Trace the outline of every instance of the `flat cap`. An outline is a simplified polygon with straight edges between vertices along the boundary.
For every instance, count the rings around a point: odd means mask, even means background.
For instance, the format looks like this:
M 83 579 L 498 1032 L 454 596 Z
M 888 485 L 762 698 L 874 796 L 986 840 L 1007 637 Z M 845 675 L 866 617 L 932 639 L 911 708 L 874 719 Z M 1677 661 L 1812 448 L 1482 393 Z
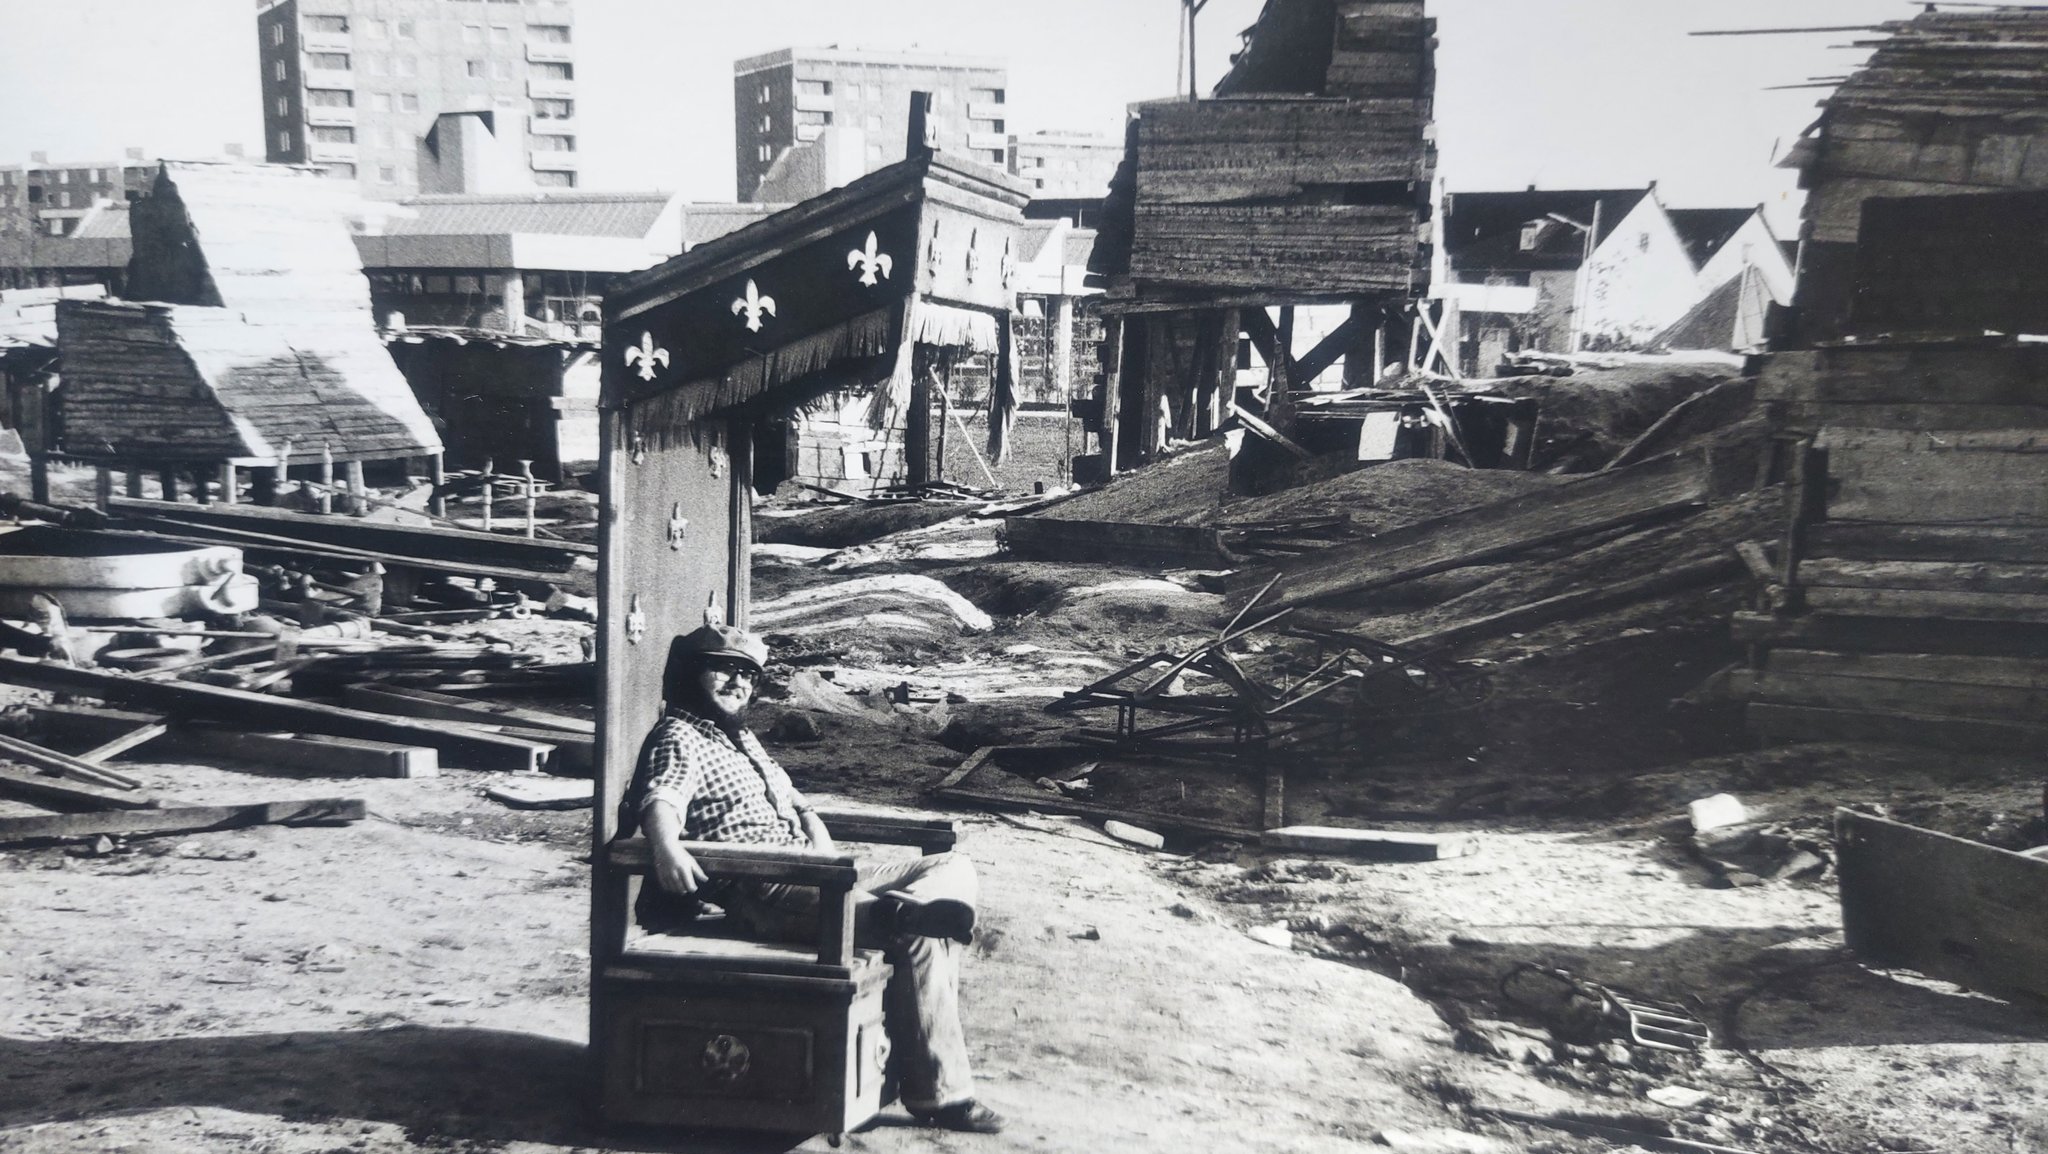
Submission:
M 758 637 L 738 627 L 708 623 L 689 633 L 677 638 L 671 649 L 671 658 L 686 656 L 697 659 L 716 656 L 732 657 L 745 660 L 759 670 L 764 668 L 768 655 L 767 645 Z

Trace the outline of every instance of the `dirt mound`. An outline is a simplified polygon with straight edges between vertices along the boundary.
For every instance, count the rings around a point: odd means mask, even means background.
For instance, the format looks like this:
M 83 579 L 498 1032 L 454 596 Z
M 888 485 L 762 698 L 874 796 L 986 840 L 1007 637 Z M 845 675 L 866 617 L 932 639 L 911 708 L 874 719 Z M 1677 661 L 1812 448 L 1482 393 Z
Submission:
M 1080 566 L 1043 562 L 994 562 L 948 570 L 941 575 L 946 585 L 992 615 L 1011 617 L 1035 612 L 1054 597 L 1080 582 L 1099 581 L 1102 577 L 1101 567 L 1087 566 L 1084 573 L 1076 573 Z
M 1370 534 L 1470 507 L 1488 504 L 1558 483 L 1554 478 L 1510 470 L 1477 470 L 1435 459 L 1407 459 L 1376 465 L 1306 486 L 1264 496 L 1231 501 L 1212 514 L 1185 523 L 1252 521 L 1349 514 L 1353 529 Z
M 879 505 L 823 506 L 813 510 L 764 510 L 755 515 L 753 540 L 762 543 L 800 545 L 838 549 L 863 544 L 893 533 L 928 526 L 954 517 L 972 507 L 943 502 L 905 502 Z
M 1531 465 L 1532 469 L 1583 472 L 1600 468 L 1680 402 L 1712 386 L 1740 378 L 1738 368 L 1703 363 L 1637 364 L 1610 366 L 1580 365 L 1572 376 L 1511 378 L 1487 383 L 1501 395 L 1536 399 L 1541 407 Z
M 1152 524 L 1200 524 L 1213 517 L 1227 493 L 1230 456 L 1224 438 L 1216 437 L 1119 477 L 1100 488 L 1054 505 L 1034 515 L 1051 519 L 1132 522 Z

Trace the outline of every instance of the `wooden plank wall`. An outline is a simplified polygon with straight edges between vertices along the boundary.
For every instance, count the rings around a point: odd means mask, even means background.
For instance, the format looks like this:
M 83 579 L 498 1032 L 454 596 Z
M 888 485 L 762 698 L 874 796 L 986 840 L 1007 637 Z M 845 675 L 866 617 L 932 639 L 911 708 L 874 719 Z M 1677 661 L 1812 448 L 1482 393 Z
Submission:
M 1979 335 L 1986 331 L 2048 333 L 2048 279 L 2040 274 L 2048 265 L 2048 191 L 1868 200 L 1864 205 L 1849 328 L 1856 333 L 1949 333 Z M 2043 183 L 2048 183 L 2048 147 L 2039 161 Z
M 1813 447 L 1805 496 L 1793 501 L 1779 560 L 1784 585 L 1765 593 L 1773 612 L 1740 615 L 1737 637 L 1753 646 L 1750 670 L 1738 679 L 1752 730 L 1770 740 L 1876 740 L 2007 751 L 2048 752 L 2048 515 L 2048 347 L 1981 343 L 1840 346 L 1772 354 L 1762 367 L 1758 387 L 1787 435 Z

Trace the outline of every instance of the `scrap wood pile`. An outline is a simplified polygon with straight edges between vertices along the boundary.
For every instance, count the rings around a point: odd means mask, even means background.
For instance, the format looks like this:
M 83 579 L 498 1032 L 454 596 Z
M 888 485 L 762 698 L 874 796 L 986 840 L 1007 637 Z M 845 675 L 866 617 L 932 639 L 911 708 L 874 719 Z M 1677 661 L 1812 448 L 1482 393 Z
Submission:
M 67 703 L 32 706 L 27 715 L 37 740 L 0 736 L 0 758 L 27 767 L 0 775 L 0 797 L 83 812 L 0 817 L 0 841 L 217 828 L 260 821 L 349 820 L 362 816 L 362 802 L 343 799 L 233 807 L 193 807 L 143 793 L 139 781 L 102 764 L 134 750 L 219 757 L 329 776 L 422 777 L 445 765 L 486 771 L 590 773 L 596 724 L 577 713 L 496 704 L 478 697 L 549 695 L 567 702 L 588 702 L 595 682 L 587 660 L 547 664 L 529 647 L 466 625 L 538 608 L 522 575 L 509 590 L 492 590 L 490 574 L 571 574 L 582 547 L 511 539 L 455 544 L 483 560 L 447 563 L 418 551 L 402 556 L 390 535 L 406 528 L 327 518 L 272 519 L 259 551 L 294 563 L 247 568 L 241 547 L 204 543 L 214 520 L 250 511 L 177 506 L 150 523 L 178 525 L 176 534 L 135 529 L 132 509 L 100 531 L 34 525 L 0 533 L 0 647 L 0 683 L 57 695 Z M 306 520 L 338 522 L 300 537 L 285 535 Z

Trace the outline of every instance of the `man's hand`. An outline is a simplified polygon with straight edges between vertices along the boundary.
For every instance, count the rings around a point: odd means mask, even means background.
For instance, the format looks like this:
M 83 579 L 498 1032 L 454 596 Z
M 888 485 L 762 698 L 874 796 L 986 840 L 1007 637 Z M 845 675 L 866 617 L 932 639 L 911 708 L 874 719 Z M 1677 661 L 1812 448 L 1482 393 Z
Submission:
M 708 880 L 706 873 L 694 857 L 673 838 L 654 838 L 649 841 L 654 867 L 653 873 L 660 887 L 672 893 L 686 895 L 693 893 Z
M 800 820 L 811 847 L 818 851 L 828 853 L 836 852 L 836 846 L 823 821 L 814 811 L 805 810 L 800 813 Z

